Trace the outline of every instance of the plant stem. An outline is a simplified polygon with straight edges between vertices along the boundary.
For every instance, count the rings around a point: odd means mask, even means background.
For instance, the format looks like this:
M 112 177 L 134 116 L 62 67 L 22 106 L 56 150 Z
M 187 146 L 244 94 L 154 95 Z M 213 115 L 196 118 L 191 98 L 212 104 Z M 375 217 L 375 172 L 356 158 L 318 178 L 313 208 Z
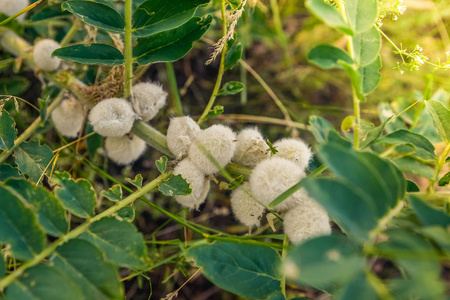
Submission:
M 147 143 L 157 150 L 170 157 L 173 158 L 176 157 L 172 154 L 167 145 L 166 137 L 157 130 L 146 123 L 140 120 L 136 120 L 131 130 L 131 132 L 135 134 Z
M 125 68 L 124 97 L 128 99 L 131 95 L 132 76 L 132 65 L 133 61 L 132 52 L 132 27 L 131 29 L 132 23 L 132 0 L 125 0 Z
M 227 51 L 227 44 L 226 41 L 222 50 L 221 57 L 218 74 L 214 88 L 212 94 L 206 107 L 197 123 L 200 125 L 206 118 L 214 103 L 219 91 L 224 71 L 225 71 L 225 62 Z M 221 5 L 222 27 L 222 34 L 224 38 L 227 34 L 227 22 L 225 12 L 225 0 L 221 0 Z
M 435 190 L 434 186 L 436 181 L 438 181 L 440 172 L 442 168 L 446 161 L 446 159 L 450 152 L 450 143 L 448 143 L 445 148 L 442 154 L 438 158 L 436 165 L 435 171 L 433 177 L 434 178 L 430 180 L 430 185 L 429 189 L 433 194 L 435 191 Z
M 286 259 L 289 242 L 289 240 L 286 234 L 284 234 L 283 243 L 282 253 L 281 258 L 282 262 L 284 263 Z M 286 298 L 286 275 L 284 271 L 283 274 L 281 281 L 281 292 Z
M 27 261 L 12 273 L 0 280 L 0 291 L 2 291 L 17 278 L 24 273 L 25 270 L 40 263 L 44 259 L 50 255 L 60 246 L 70 240 L 77 237 L 89 229 L 91 224 L 104 218 L 112 215 L 121 209 L 129 205 L 142 196 L 154 189 L 162 182 L 170 177 L 171 173 L 164 173 L 143 187 L 115 205 L 106 210 L 83 223 L 73 230 L 69 232 L 51 244 L 31 260 Z
M 60 44 L 61 47 L 64 47 L 68 45 L 77 31 L 78 30 L 79 22 L 77 18 L 75 18 L 75 19 L 72 26 L 61 41 Z
M 167 73 L 170 85 L 174 108 L 177 116 L 181 116 L 185 115 L 183 113 L 180 95 L 179 95 L 177 83 L 175 74 L 172 62 L 167 62 L 166 65 Z

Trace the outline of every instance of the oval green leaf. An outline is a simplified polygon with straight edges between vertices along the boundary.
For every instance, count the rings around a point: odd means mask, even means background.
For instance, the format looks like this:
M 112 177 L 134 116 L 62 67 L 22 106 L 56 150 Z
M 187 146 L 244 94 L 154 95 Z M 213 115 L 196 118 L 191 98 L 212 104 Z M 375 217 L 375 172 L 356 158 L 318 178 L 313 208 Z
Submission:
M 381 56 L 379 55 L 372 63 L 364 67 L 358 68 L 358 72 L 360 76 L 361 80 L 361 88 L 363 95 L 367 95 L 371 93 L 375 90 L 379 83 L 381 79 L 381 74 L 379 71 L 382 66 Z
M 105 65 L 120 65 L 124 64 L 125 60 L 123 54 L 116 48 L 112 46 L 106 44 L 98 43 L 94 43 L 87 47 L 82 44 L 79 44 L 61 48 L 58 49 L 53 52 L 53 55 L 59 57 L 63 59 L 72 61 L 84 64 Z
M 331 5 L 326 3 L 322 0 L 306 0 L 305 5 L 309 10 L 313 14 L 318 18 L 331 27 L 336 28 L 349 35 L 353 35 L 353 31 L 350 27 L 345 21 L 340 13 L 337 8 Z
M 159 189 L 164 195 L 169 196 L 185 195 L 189 195 L 192 191 L 189 184 L 181 175 L 171 175 L 170 178 L 159 185 Z
M 17 131 L 15 127 L 15 122 L 14 120 L 6 110 L 2 110 L 4 111 L 0 111 L 0 150 L 8 150 L 12 148 L 14 146 L 14 142 L 17 136 Z
M 433 119 L 434 123 L 439 135 L 442 139 L 448 143 L 450 143 L 450 110 L 441 103 L 437 101 L 433 100 L 428 100 L 430 101 L 425 101 L 426 107 L 428 111 L 431 115 Z
M 225 66 L 225 71 L 229 69 L 231 69 L 238 63 L 239 59 L 241 59 L 243 52 L 243 45 L 240 43 L 236 43 L 238 44 L 233 45 L 227 52 L 225 63 L 224 68 Z
M 342 70 L 342 65 L 337 62 L 340 60 L 344 61 L 350 64 L 353 64 L 353 60 L 348 54 L 348 53 L 341 49 L 333 46 L 327 45 L 319 45 L 314 48 L 309 52 L 308 56 L 308 60 L 312 63 L 318 66 L 323 69 L 341 68 Z
M 450 225 L 450 216 L 443 211 L 442 210 L 438 210 L 430 206 L 418 198 L 414 196 L 410 196 L 409 201 L 416 214 L 425 226 L 433 226 L 437 225 L 446 228 Z
M 411 145 L 415 149 L 418 156 L 427 159 L 435 159 L 436 157 L 435 149 L 432 143 L 425 137 L 421 135 L 411 132 L 407 130 L 402 129 L 393 132 L 379 139 L 378 142 L 390 144 L 394 145 L 403 144 Z
M 238 93 L 242 91 L 245 87 L 243 83 L 236 81 L 232 81 L 225 83 L 221 90 L 218 93 L 219 96 L 229 95 L 233 95 Z
M 53 153 L 51 149 L 46 145 L 41 145 L 36 141 L 32 141 L 27 143 L 23 143 L 14 151 L 15 161 L 18 166 L 19 170 L 24 174 L 28 175 L 31 180 L 38 182 L 42 175 L 49 167 L 49 165 L 53 158 Z
M 353 47 L 355 62 L 361 67 L 367 66 L 374 62 L 378 58 L 381 47 L 381 35 L 378 30 L 376 26 L 372 26 L 369 30 L 356 34 L 352 37 L 353 43 Z
M 377 0 L 347 0 L 345 2 L 348 19 L 351 26 L 355 33 L 363 32 L 369 29 L 375 22 L 377 18 L 378 14 L 378 5 Z
M 18 96 L 24 92 L 29 88 L 30 84 L 29 80 L 23 77 L 15 76 L 16 77 L 4 78 L 0 79 L 0 95 L 9 95 Z

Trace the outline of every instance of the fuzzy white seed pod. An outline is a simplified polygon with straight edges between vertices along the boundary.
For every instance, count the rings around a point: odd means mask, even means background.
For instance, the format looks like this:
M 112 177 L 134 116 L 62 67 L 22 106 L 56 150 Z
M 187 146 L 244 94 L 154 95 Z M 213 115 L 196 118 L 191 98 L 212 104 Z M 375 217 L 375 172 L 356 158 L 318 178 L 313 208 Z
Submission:
M 210 188 L 210 181 L 205 178 L 205 174 L 194 164 L 188 159 L 184 159 L 178 163 L 174 170 L 173 174 L 177 175 L 181 175 L 190 185 L 192 192 L 188 195 L 183 195 L 175 196 L 175 199 L 182 205 L 191 209 L 197 209 L 205 200 Z
M 0 12 L 3 13 L 8 16 L 11 16 L 17 13 L 26 8 L 26 7 L 30 5 L 29 0 L 2 0 L 0 4 Z M 15 19 L 21 22 L 24 20 L 26 16 L 26 12 Z
M 95 132 L 107 137 L 120 137 L 130 132 L 131 129 L 136 118 L 136 115 L 130 105 L 125 99 L 115 98 L 111 98 L 100 101 L 89 113 L 89 120 L 92 125 Z
M 188 152 L 188 156 L 195 165 L 206 174 L 213 174 L 219 171 L 213 162 L 209 158 L 206 153 L 208 153 L 213 156 L 217 163 L 222 167 L 226 166 L 231 160 L 234 154 L 235 148 L 235 141 L 236 135 L 230 128 L 222 125 L 214 125 L 199 132 L 195 140 L 191 145 Z
M 279 151 L 272 157 L 280 157 L 285 158 L 294 162 L 298 164 L 300 168 L 305 169 L 307 168 L 310 161 L 312 157 L 312 153 L 310 147 L 303 141 L 300 139 L 287 138 L 277 141 L 272 145 Z
M 137 114 L 146 122 L 154 118 L 160 109 L 164 106 L 166 102 L 167 94 L 160 85 L 154 83 L 146 82 L 142 82 L 137 84 L 132 87 L 132 101 L 133 107 Z
M 109 158 L 115 162 L 120 165 L 126 165 L 131 163 L 136 160 L 142 155 L 146 148 L 146 144 L 143 140 L 136 136 L 132 134 L 128 134 L 120 137 L 107 137 L 105 140 L 105 146 L 106 152 Z
M 45 39 L 36 43 L 34 47 L 33 54 L 34 60 L 36 67 L 42 70 L 47 71 L 54 71 L 58 69 L 61 63 L 61 59 L 57 57 L 52 57 L 52 52 L 61 47 L 56 41 L 49 39 Z
M 56 129 L 62 135 L 67 137 L 74 138 L 78 136 L 78 134 L 82 128 L 84 121 L 85 114 L 85 110 L 82 104 L 78 101 L 72 97 L 62 101 L 53 111 L 51 115 L 52 120 Z
M 174 154 L 177 159 L 179 159 L 186 155 L 191 144 L 201 130 L 198 124 L 188 116 L 182 117 L 176 117 L 171 119 L 167 132 L 167 144 L 170 151 Z
M 259 163 L 253 170 L 249 180 L 250 188 L 251 191 L 256 198 L 265 205 L 268 206 L 273 200 L 306 176 L 303 170 L 295 163 L 283 158 L 272 157 Z M 278 211 L 283 211 L 296 206 L 304 201 L 306 197 L 306 193 L 302 188 L 274 208 Z
M 270 157 L 269 148 L 267 144 L 264 140 L 260 132 L 255 128 L 247 128 L 241 131 L 240 131 L 236 138 L 237 140 L 236 145 L 236 149 L 233 158 L 233 162 L 240 164 L 247 167 L 252 168 L 256 166 L 260 162 Z
M 249 185 L 246 181 L 242 186 L 234 190 L 231 194 L 231 199 L 230 197 L 232 211 L 240 223 L 250 227 L 255 226 L 260 227 L 260 219 L 265 209 L 262 205 L 261 205 L 253 198 L 246 193 L 244 189 L 249 190 Z
M 286 212 L 283 218 L 284 220 L 283 224 L 285 232 L 292 243 L 299 243 L 307 239 L 323 235 L 329 235 L 331 231 L 330 221 L 327 213 L 323 207 L 311 198 L 310 201 L 306 201 L 298 206 Z

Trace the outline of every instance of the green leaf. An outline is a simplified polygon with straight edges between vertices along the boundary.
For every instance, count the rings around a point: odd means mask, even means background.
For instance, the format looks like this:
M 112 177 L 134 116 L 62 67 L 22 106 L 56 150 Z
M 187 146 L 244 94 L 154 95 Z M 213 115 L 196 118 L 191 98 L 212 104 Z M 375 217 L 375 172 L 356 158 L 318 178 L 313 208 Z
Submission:
M 47 109 L 50 101 L 50 97 L 45 98 L 47 99 L 38 98 L 39 108 L 40 108 L 39 115 L 40 113 L 41 122 L 44 123 L 47 119 Z
M 355 243 L 341 235 L 331 235 L 315 238 L 307 241 L 293 248 L 288 254 L 286 266 L 293 270 L 287 274 L 292 279 L 299 283 L 306 284 L 322 290 L 331 291 L 344 285 L 357 275 L 363 272 L 365 267 L 365 259 L 361 254 L 361 248 Z
M 450 225 L 450 216 L 443 211 L 435 209 L 424 202 L 418 198 L 414 196 L 409 196 L 409 202 L 417 215 L 425 226 L 432 226 L 437 225 L 446 228 Z
M 356 63 L 361 67 L 367 66 L 374 62 L 378 58 L 381 47 L 381 35 L 378 30 L 376 26 L 371 26 L 367 31 L 358 33 L 352 37 L 353 43 L 354 58 Z
M 134 22 L 133 25 L 133 35 L 140 37 L 145 37 L 176 28 L 188 22 L 192 17 L 197 7 L 206 4 L 211 0 L 173 0 L 169 2 L 165 0 L 148 0 L 143 3 L 136 9 L 133 15 Z
M 351 115 L 346 117 L 345 117 L 343 121 L 341 123 L 341 130 L 345 132 L 348 132 L 354 127 L 355 123 L 355 117 Z
M 155 161 L 156 166 L 160 173 L 164 173 L 166 171 L 168 158 L 165 156 L 161 156 L 159 160 Z
M 20 174 L 18 169 L 11 166 L 7 164 L 3 164 L 1 165 L 0 166 L 0 183 L 1 181 L 5 181 L 9 178 L 20 179 L 24 179 L 24 176 Z
M 53 153 L 51 149 L 46 145 L 41 145 L 36 141 L 31 141 L 23 143 L 15 150 L 14 154 L 19 170 L 24 174 L 28 175 L 31 180 L 38 182 L 44 172 L 44 170 L 48 169 L 53 158 Z
M 113 217 L 109 218 L 105 218 L 92 224 L 89 229 L 89 231 L 82 234 L 81 238 L 87 240 L 105 252 L 107 259 L 119 266 L 132 268 L 141 269 L 148 264 L 147 251 L 142 234 L 138 232 L 135 226 L 126 221 L 120 221 Z
M 345 2 L 347 15 L 350 24 L 355 33 L 368 31 L 367 30 L 374 24 L 377 19 L 378 13 L 377 7 L 378 5 L 377 0 L 348 0 Z
M 315 47 L 309 52 L 308 57 L 309 62 L 313 63 L 323 69 L 327 69 L 338 68 L 342 69 L 342 65 L 337 62 L 340 60 L 350 63 L 348 64 L 353 64 L 353 60 L 348 54 L 348 53 L 341 49 L 330 45 L 320 45 Z
M 97 203 L 95 193 L 89 181 L 82 179 L 72 180 L 68 172 L 64 172 L 60 173 L 54 173 L 51 180 L 61 186 L 54 189 L 54 193 L 61 201 L 64 207 L 73 214 L 81 218 L 87 218 L 95 216 L 94 209 Z
M 207 120 L 218 116 L 224 113 L 224 107 L 219 105 L 215 105 L 214 108 L 209 111 L 205 118 L 205 120 Z
M 45 234 L 38 224 L 36 216 L 30 208 L 26 207 L 24 203 L 19 199 L 14 190 L 3 185 L 0 185 L 0 243 L 6 243 L 11 245 L 10 251 L 16 259 L 25 260 L 31 259 L 43 250 L 46 242 Z
M 372 63 L 364 67 L 358 67 L 358 71 L 361 78 L 361 87 L 363 95 L 368 95 L 374 91 L 378 85 L 381 79 L 381 74 L 379 71 L 382 66 L 381 56 L 378 56 Z
M 56 4 L 54 5 L 47 5 L 45 6 L 40 10 L 33 14 L 30 18 L 32 22 L 36 22 L 46 20 L 51 18 L 60 17 L 71 15 L 71 13 L 67 11 L 62 11 L 61 8 L 61 4 Z
M 192 191 L 189 184 L 186 181 L 181 175 L 171 175 L 170 178 L 159 185 L 159 189 L 164 195 L 168 196 L 185 195 L 189 195 Z
M 269 296 L 268 300 L 286 300 L 285 296 L 281 293 L 278 292 Z
M 1 279 L 5 276 L 6 272 L 6 264 L 3 254 L 0 254 L 0 279 Z
M 272 142 L 268 139 L 266 140 L 270 150 L 271 154 L 272 155 L 276 154 L 278 151 L 276 147 L 274 146 L 273 146 Z
M 239 8 L 241 6 L 242 2 L 241 0 L 227 0 L 228 4 L 230 5 L 231 9 L 235 9 L 234 10 Z
M 1 111 L 0 109 L 0 150 L 7 150 L 11 149 L 14 145 L 14 142 L 17 137 L 17 131 L 15 127 L 15 122 L 14 120 L 6 110 Z
M 343 288 L 341 289 L 333 299 L 340 300 L 358 299 L 371 300 L 379 300 L 380 298 L 377 292 L 369 281 L 366 274 L 362 274 L 356 277 L 352 280 Z M 376 278 L 375 275 L 371 274 L 372 278 Z M 381 285 L 381 282 L 377 284 Z
M 30 83 L 29 80 L 23 77 L 14 76 L 14 77 L 0 79 L 0 95 L 9 95 L 18 96 L 24 92 L 30 87 Z
M 436 128 L 441 138 L 448 143 L 450 143 L 450 110 L 441 103 L 433 100 L 428 100 L 430 101 L 425 101 L 426 107 L 433 119 Z
M 358 98 L 361 102 L 365 102 L 366 100 L 362 90 L 363 86 L 362 87 L 363 84 L 361 76 L 359 72 L 355 67 L 355 65 L 354 65 L 342 60 L 339 60 L 338 63 L 341 64 L 344 69 L 347 73 L 350 78 L 353 87 L 356 94 Z
M 123 54 L 116 48 L 112 46 L 105 44 L 98 43 L 94 43 L 87 47 L 82 44 L 78 44 L 66 47 L 60 48 L 54 51 L 52 55 L 59 57 L 63 59 L 80 63 L 84 64 L 105 65 L 120 65 L 124 64 L 125 60 Z
M 125 27 L 125 22 L 122 16 L 115 10 L 109 6 L 104 4 L 92 1 L 78 0 L 70 0 L 62 3 L 61 8 L 69 11 L 84 22 L 88 24 L 108 31 L 115 32 L 123 32 Z
M 156 62 L 170 62 L 175 61 L 181 58 L 191 50 L 193 42 L 199 39 L 208 29 L 212 20 L 211 15 L 203 18 L 194 17 L 180 27 L 153 35 L 146 38 L 142 38 L 138 39 L 138 45 L 133 50 L 133 56 L 140 65 L 143 65 Z
M 233 179 L 228 186 L 228 189 L 231 190 L 232 190 L 238 187 L 243 183 L 245 178 L 243 177 L 245 176 L 241 175 L 235 178 L 233 178 Z
M 122 295 L 123 291 L 116 268 L 110 263 L 106 261 L 103 253 L 96 247 L 88 241 L 81 239 L 73 239 L 57 248 L 55 252 L 49 259 L 49 264 L 72 279 L 81 289 L 84 295 L 84 299 L 100 300 L 103 299 L 115 299 L 119 300 L 124 299 Z
M 106 191 L 105 190 L 101 191 L 101 195 L 114 202 L 121 201 L 122 199 L 123 194 L 122 193 L 122 189 L 121 185 L 117 184 L 115 185 L 114 185 Z
M 450 172 L 448 172 L 443 176 L 442 176 L 438 182 L 438 186 L 445 186 L 449 184 L 450 182 Z
M 391 117 L 378 126 L 371 129 L 367 131 L 363 138 L 361 139 L 360 148 L 364 149 L 368 147 L 378 140 L 378 139 L 382 134 L 385 128 L 387 123 L 393 118 Z
M 380 104 L 379 102 L 378 109 L 379 119 L 383 122 L 387 121 L 388 119 L 392 118 L 396 115 L 391 106 L 390 103 L 385 102 L 381 102 Z M 388 133 L 401 129 L 407 129 L 406 125 L 404 123 L 401 118 L 396 118 L 392 120 L 387 124 L 385 128 Z
M 306 0 L 305 5 L 309 10 L 313 14 L 318 18 L 331 27 L 336 28 L 349 35 L 353 35 L 353 31 L 350 27 L 345 21 L 340 13 L 337 8 L 324 2 L 323 0 Z
M 410 157 L 401 157 L 403 158 L 396 159 L 393 161 L 398 167 L 400 169 L 405 172 L 415 174 L 428 179 L 432 179 L 434 176 L 434 172 L 433 168 L 414 159 Z
M 202 244 L 191 247 L 186 252 L 186 256 L 194 259 L 197 266 L 201 267 L 203 273 L 206 278 L 221 288 L 243 297 L 250 298 L 266 298 L 277 291 L 281 291 L 281 286 L 279 268 L 281 261 L 277 252 L 271 248 L 242 244 L 216 241 L 214 244 Z
M 135 211 L 133 207 L 132 206 L 128 206 L 123 208 L 118 211 L 116 216 L 115 217 L 120 221 L 124 221 L 131 222 L 134 220 L 135 216 Z
M 407 181 L 407 192 L 420 192 L 420 189 L 415 182 L 408 180 Z
M 226 83 L 225 83 L 221 90 L 218 92 L 218 96 L 231 95 L 237 94 L 237 93 L 241 92 L 244 88 L 245 87 L 243 83 L 236 81 L 231 81 Z
M 309 125 L 310 123 L 312 129 L 311 130 L 314 137 L 319 144 L 327 143 L 328 139 L 329 133 L 331 131 L 337 132 L 336 131 L 332 124 L 324 118 L 312 115 L 309 118 Z
M 40 223 L 47 234 L 58 237 L 66 234 L 69 228 L 64 209 L 61 204 L 55 196 L 43 187 L 38 187 L 28 181 L 22 180 L 10 179 L 5 183 L 10 187 L 16 191 L 21 196 L 21 200 L 28 204 L 37 214 L 39 223 Z
M 239 59 L 243 58 L 242 57 L 243 49 L 243 45 L 240 43 L 238 43 L 234 45 L 227 51 L 226 57 L 225 64 L 224 66 L 225 70 L 231 69 L 236 65 L 238 64 Z
M 47 265 L 38 265 L 28 269 L 6 289 L 6 293 L 7 299 L 23 300 L 27 299 L 40 300 L 53 300 L 64 298 L 64 300 L 76 300 L 83 299 L 83 295 L 79 286 L 66 274 Z
M 436 159 L 435 149 L 432 143 L 425 137 L 421 135 L 402 129 L 391 133 L 379 139 L 378 142 L 396 145 L 399 144 L 406 144 L 411 146 L 415 149 L 418 156 L 425 159 Z
M 142 187 L 143 179 L 141 174 L 137 174 L 135 177 L 135 179 L 133 180 L 129 178 L 126 178 L 126 181 L 133 185 L 139 189 Z

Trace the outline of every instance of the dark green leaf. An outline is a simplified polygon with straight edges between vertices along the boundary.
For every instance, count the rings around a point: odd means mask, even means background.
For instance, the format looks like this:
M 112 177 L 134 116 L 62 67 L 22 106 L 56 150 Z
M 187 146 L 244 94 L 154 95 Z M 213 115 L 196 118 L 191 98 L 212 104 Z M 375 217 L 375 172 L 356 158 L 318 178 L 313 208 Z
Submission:
M 378 58 L 381 47 L 381 35 L 378 31 L 376 26 L 373 26 L 366 31 L 358 33 L 352 37 L 353 41 L 353 47 L 355 62 L 361 67 L 367 66 L 374 62 Z
M 338 61 L 341 60 L 353 65 L 353 60 L 348 54 L 348 53 L 341 49 L 333 46 L 327 45 L 319 45 L 314 48 L 309 52 L 308 57 L 308 61 L 322 68 L 323 69 L 342 68 L 342 64 L 339 64 Z
M 378 56 L 372 63 L 364 67 L 357 68 L 361 78 L 361 85 L 362 91 L 364 95 L 367 95 L 371 93 L 375 90 L 379 83 L 381 79 L 381 74 L 379 71 L 382 66 L 381 56 Z
M 317 142 L 320 144 L 326 143 L 328 140 L 328 136 L 330 131 L 336 131 L 332 124 L 325 119 L 324 118 L 313 115 L 309 117 L 309 124 L 311 125 L 312 129 L 312 133 Z
M 206 4 L 211 0 L 172 0 L 169 2 L 165 0 L 149 0 L 146 1 L 136 9 L 133 15 L 134 22 L 133 25 L 134 35 L 138 37 L 144 37 L 152 35 L 178 27 L 189 21 L 192 17 L 197 7 Z
M 433 168 L 414 159 L 409 157 L 401 157 L 403 158 L 396 159 L 393 161 L 398 167 L 400 169 L 405 172 L 415 174 L 423 177 L 428 179 L 432 179 L 434 176 L 434 172 Z
M 22 202 L 17 194 L 13 189 L 0 184 L 0 243 L 6 243 L 11 245 L 10 251 L 16 259 L 25 260 L 31 259 L 43 250 L 46 242 L 45 234 L 38 224 L 36 216 L 30 208 L 26 207 L 24 202 Z
M 78 0 L 70 0 L 62 3 L 61 8 L 64 10 L 69 10 L 73 14 L 84 22 L 88 24 L 108 31 L 115 32 L 123 32 L 125 27 L 125 22 L 122 16 L 115 10 L 109 6 L 104 4 L 92 1 Z
M 3 164 L 1 165 L 0 166 L 0 183 L 1 181 L 5 181 L 9 178 L 20 179 L 24 179 L 24 176 L 20 174 L 18 169 L 11 166 L 7 164 Z
M 44 172 L 44 170 L 48 169 L 53 158 L 53 153 L 51 149 L 46 145 L 41 145 L 36 141 L 32 141 L 27 143 L 23 143 L 15 150 L 14 154 L 19 170 L 24 174 L 28 175 L 31 180 L 38 182 Z
M 30 299 L 37 300 L 55 300 L 59 299 L 70 300 L 76 300 L 83 299 L 83 295 L 79 286 L 67 274 L 47 265 L 37 265 L 26 270 L 23 275 L 16 280 L 7 288 L 6 293 L 7 299 L 22 300 Z
M 30 205 L 31 207 L 37 214 L 39 222 L 47 234 L 59 237 L 67 233 L 69 227 L 66 219 L 65 212 L 61 204 L 55 196 L 43 187 L 38 187 L 27 181 L 23 180 L 10 179 L 6 183 L 9 187 L 13 188 L 16 192 L 22 196 L 21 200 Z
M 122 295 L 123 291 L 116 268 L 110 263 L 106 261 L 103 253 L 96 247 L 88 241 L 81 239 L 73 239 L 57 248 L 55 252 L 50 258 L 49 263 L 61 272 L 72 279 L 81 289 L 84 295 L 84 299 L 100 300 L 105 299 L 115 299 L 119 300 L 124 299 Z
M 212 20 L 212 16 L 207 16 L 202 19 L 197 17 L 193 18 L 183 25 L 177 28 L 150 36 L 146 38 L 142 38 L 138 39 L 138 45 L 133 50 L 133 55 L 138 63 L 141 65 L 157 62 L 170 62 L 175 61 L 181 58 L 191 50 L 193 42 L 199 39 L 208 29 Z
M 122 199 L 122 189 L 121 185 L 117 184 L 115 185 L 114 185 L 106 191 L 105 190 L 101 191 L 101 195 L 114 202 L 121 201 Z
M 352 28 L 356 33 L 360 32 L 364 32 L 368 30 L 375 22 L 377 18 L 378 14 L 377 8 L 378 5 L 377 0 L 348 0 L 345 2 L 345 6 L 349 22 Z
M 135 177 L 135 179 L 133 180 L 129 178 L 126 178 L 126 181 L 133 185 L 139 189 L 142 187 L 143 179 L 141 174 L 137 174 Z
M 182 178 L 181 175 L 172 175 L 170 178 L 159 185 L 159 189 L 164 195 L 168 196 L 185 195 L 189 195 L 192 191 L 189 184 L 187 183 L 185 179 Z
M 6 272 L 6 263 L 4 258 L 3 255 L 0 255 L 0 278 L 1 280 L 4 276 Z
M 56 4 L 54 5 L 47 5 L 45 6 L 34 14 L 30 18 L 32 22 L 34 22 L 46 20 L 52 18 L 59 17 L 63 17 L 71 14 L 70 12 L 61 10 L 61 4 Z
M 237 93 L 241 92 L 244 88 L 245 87 L 243 83 L 236 81 L 233 81 L 225 83 L 221 90 L 218 92 L 218 96 L 231 95 L 237 94 Z
M 64 207 L 76 216 L 83 218 L 94 217 L 94 209 L 97 203 L 95 193 L 90 183 L 84 179 L 72 180 L 68 172 L 64 172 L 60 173 L 54 173 L 51 180 L 61 186 L 54 189 L 54 193 L 61 201 Z
M 30 84 L 29 80 L 23 77 L 14 76 L 14 77 L 0 79 L 0 95 L 9 95 L 18 96 L 24 92 L 29 88 Z
M 432 226 L 437 225 L 446 228 L 450 225 L 450 216 L 443 211 L 438 210 L 430 206 L 418 198 L 414 196 L 410 196 L 409 201 L 412 207 L 417 215 L 425 226 Z
M 148 264 L 147 251 L 142 234 L 138 232 L 135 226 L 126 221 L 120 221 L 113 217 L 109 218 L 105 218 L 92 224 L 88 232 L 82 234 L 81 238 L 85 239 L 92 243 L 105 252 L 107 259 L 120 266 L 125 267 L 140 269 L 144 267 Z
M 124 221 L 131 222 L 134 220 L 135 216 L 135 211 L 133 207 L 132 206 L 128 206 L 121 209 L 117 212 L 116 218 L 120 221 Z
M 438 185 L 441 186 L 445 186 L 449 184 L 450 182 L 450 172 L 448 172 L 443 176 L 442 176 L 438 182 Z
M 168 158 L 165 156 L 161 156 L 159 160 L 155 161 L 156 166 L 160 173 L 164 173 L 166 171 Z
M 17 136 L 17 131 L 15 127 L 15 122 L 14 120 L 6 110 L 2 110 L 4 111 L 0 111 L 0 150 L 8 150 L 10 149 L 14 146 L 14 142 Z
M 105 65 L 120 65 L 124 64 L 125 59 L 122 53 L 116 48 L 112 46 L 105 44 L 98 43 L 94 43 L 87 47 L 82 44 L 79 44 L 61 48 L 58 49 L 53 52 L 53 55 L 59 57 L 63 59 L 72 61 L 84 64 Z
M 378 142 L 390 144 L 407 144 L 412 146 L 417 151 L 417 155 L 425 159 L 436 159 L 435 149 L 432 143 L 425 137 L 421 135 L 402 129 L 391 133 L 379 139 Z
M 265 298 L 277 291 L 281 291 L 281 286 L 280 282 L 281 276 L 279 269 L 281 261 L 277 252 L 271 248 L 227 242 L 221 242 L 217 241 L 213 244 L 202 244 L 189 248 L 185 256 L 193 258 L 197 266 L 201 267 L 205 277 L 221 288 L 241 296 L 249 298 Z
M 334 299 L 339 300 L 350 300 L 354 299 L 355 300 L 359 299 L 370 300 L 379 300 L 380 298 L 377 292 L 369 281 L 366 274 L 362 274 L 356 277 L 352 280 L 343 288 L 339 291 Z M 376 278 L 374 274 L 370 274 L 371 278 Z M 379 282 L 378 284 L 380 285 L 383 283 Z
M 243 45 L 240 43 L 233 45 L 227 52 L 224 68 L 226 69 L 224 70 L 232 69 L 238 62 L 242 57 L 243 49 Z
M 407 192 L 420 192 L 420 190 L 416 183 L 412 182 L 414 181 L 407 180 Z
M 441 138 L 448 143 L 450 143 L 450 110 L 441 103 L 433 100 L 428 100 L 430 101 L 425 101 L 426 107 L 429 112 L 433 118 L 434 123 Z
M 227 1 L 232 9 L 238 9 L 241 5 L 242 4 L 241 0 L 227 0 Z
M 215 105 L 214 108 L 209 111 L 205 118 L 205 120 L 207 120 L 218 116 L 224 113 L 224 107 L 219 105 Z
M 285 296 L 281 293 L 276 293 L 271 295 L 270 295 L 268 299 L 269 300 L 286 300 Z
M 353 31 L 350 27 L 345 21 L 340 13 L 337 8 L 329 4 L 328 4 L 321 0 L 306 0 L 305 5 L 309 10 L 313 14 L 321 20 L 331 27 L 336 28 L 349 35 L 353 35 Z
M 390 117 L 380 125 L 369 130 L 367 132 L 361 140 L 360 144 L 360 148 L 363 149 L 370 146 L 371 145 L 381 136 L 385 128 L 386 124 L 390 121 L 392 117 Z
M 353 87 L 356 94 L 358 98 L 361 102 L 365 102 L 366 101 L 362 88 L 363 88 L 362 84 L 363 85 L 361 76 L 359 72 L 355 67 L 356 66 L 347 62 L 348 61 L 339 60 L 338 63 L 341 64 L 344 69 L 347 73 L 350 78 Z

